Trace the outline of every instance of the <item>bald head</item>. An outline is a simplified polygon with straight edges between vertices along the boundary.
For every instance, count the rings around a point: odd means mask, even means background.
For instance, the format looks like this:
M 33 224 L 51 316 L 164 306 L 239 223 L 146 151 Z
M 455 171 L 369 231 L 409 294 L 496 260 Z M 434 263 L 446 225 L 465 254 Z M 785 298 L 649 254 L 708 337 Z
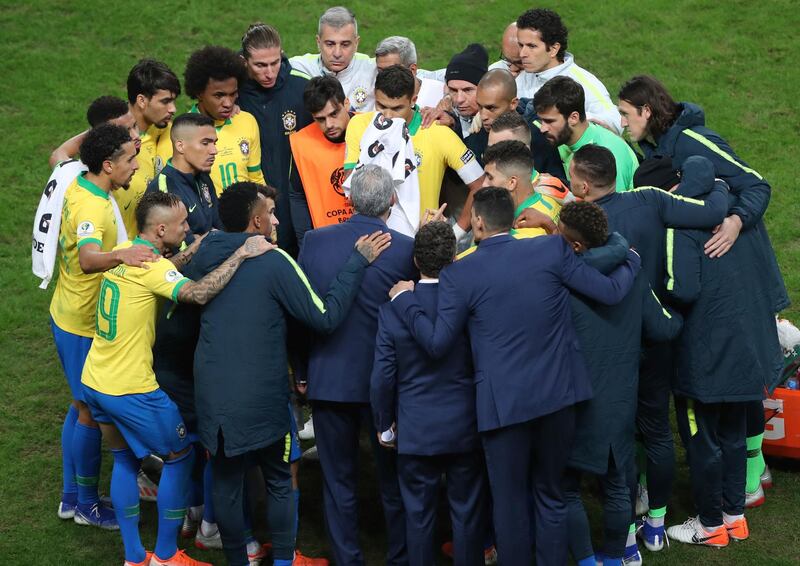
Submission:
M 496 118 L 507 112 L 515 110 L 518 101 L 516 83 L 510 72 L 503 69 L 493 69 L 486 73 L 479 82 L 477 89 L 477 102 L 484 129 L 488 132 Z
M 502 38 L 501 48 L 502 58 L 508 66 L 513 77 L 516 78 L 522 70 L 519 47 L 517 39 L 517 22 L 513 22 L 505 28 Z

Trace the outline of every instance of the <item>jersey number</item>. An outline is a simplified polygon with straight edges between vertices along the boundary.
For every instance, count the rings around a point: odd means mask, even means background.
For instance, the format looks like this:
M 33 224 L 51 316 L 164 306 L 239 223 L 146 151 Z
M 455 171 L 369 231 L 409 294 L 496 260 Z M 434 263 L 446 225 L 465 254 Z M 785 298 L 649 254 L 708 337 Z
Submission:
M 120 293 L 118 285 L 104 278 L 100 291 L 96 314 L 96 331 L 97 335 L 112 342 L 115 338 L 117 333 L 117 319 Z M 101 323 L 101 319 L 106 322 Z M 105 326 L 108 328 L 101 328 Z
M 223 187 L 221 188 L 226 188 L 232 184 L 238 181 L 237 164 L 232 162 L 225 164 L 220 164 L 219 169 Z

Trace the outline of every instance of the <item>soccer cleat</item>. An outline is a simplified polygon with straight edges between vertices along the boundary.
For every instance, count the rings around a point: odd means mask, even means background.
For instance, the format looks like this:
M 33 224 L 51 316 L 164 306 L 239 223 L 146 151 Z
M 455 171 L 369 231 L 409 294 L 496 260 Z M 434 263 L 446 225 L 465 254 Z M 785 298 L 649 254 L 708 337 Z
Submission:
M 484 550 L 484 562 L 485 566 L 495 566 L 497 563 L 497 552 L 495 546 L 492 545 Z M 441 551 L 447 557 L 452 559 L 454 554 L 453 543 L 451 540 L 442 544 Z
M 636 544 L 626 547 L 624 555 L 622 559 L 622 564 L 626 566 L 641 566 L 643 563 L 642 557 Z M 595 561 L 597 566 L 603 566 L 604 562 L 607 558 L 603 553 L 597 552 L 595 554 Z
M 649 501 L 647 488 L 641 484 L 637 484 L 637 494 L 635 512 L 636 516 L 641 516 L 646 514 L 649 510 Z
M 725 522 L 724 525 L 730 538 L 737 541 L 746 540 L 749 536 L 749 529 L 746 518 L 742 517 L 730 523 Z
M 140 562 L 132 562 L 126 560 L 122 566 L 149 566 L 150 562 L 153 552 L 149 551 L 146 551 L 146 555 L 144 560 Z
M 301 456 L 303 460 L 308 461 L 319 461 L 319 458 L 317 446 L 312 446 L 312 447 L 303 452 L 302 456 Z
M 222 549 L 223 547 L 219 530 L 216 526 L 210 534 L 204 534 L 202 524 L 197 530 L 195 538 L 195 546 L 200 549 L 204 550 L 213 549 Z
M 760 479 L 761 486 L 765 489 L 769 489 L 773 487 L 773 480 L 771 472 L 768 466 L 765 465 L 764 472 L 761 474 Z
M 195 537 L 198 531 L 199 521 L 192 518 L 188 512 L 187 512 L 184 518 L 180 533 L 180 538 L 191 538 Z
M 76 524 L 98 527 L 107 530 L 119 530 L 119 526 L 115 514 L 113 510 L 106 507 L 99 502 L 92 505 L 87 509 L 81 509 L 80 505 L 76 506 L 75 514 L 73 519 Z
M 312 416 L 305 424 L 302 430 L 298 431 L 298 436 L 300 440 L 311 440 L 315 438 L 313 420 Z
M 293 562 L 293 566 L 328 566 L 329 564 L 328 559 L 322 558 L 314 558 L 306 556 L 301 554 L 299 550 L 295 550 L 295 556 Z
M 724 525 L 708 530 L 703 526 L 698 517 L 691 517 L 682 524 L 669 527 L 666 531 L 668 537 L 673 540 L 689 544 L 693 544 L 719 548 L 727 546 L 730 540 L 728 531 Z
M 67 502 L 61 501 L 59 505 L 57 514 L 60 519 L 65 520 L 73 519 L 75 515 L 76 505 Z
M 272 547 L 271 543 L 264 543 L 258 547 L 256 551 L 252 553 L 248 550 L 248 555 L 249 566 L 261 566 L 265 558 L 271 553 Z M 250 548 L 250 543 L 248 543 L 248 549 Z M 254 540 L 255 544 L 258 543 Z
M 184 550 L 179 550 L 170 558 L 165 560 L 158 558 L 153 552 L 149 566 L 214 566 L 210 563 L 204 562 L 196 560 L 187 555 Z
M 139 470 L 137 477 L 137 482 L 139 490 L 139 497 L 141 501 L 153 502 L 157 501 L 158 485 L 153 482 L 142 470 Z
M 753 508 L 758 507 L 765 503 L 765 494 L 763 486 L 759 485 L 754 493 L 746 492 L 745 505 L 746 508 Z
M 665 533 L 665 528 L 663 524 L 659 526 L 653 526 L 647 521 L 647 517 L 644 517 L 642 521 L 641 525 L 637 531 L 637 536 L 641 539 L 648 550 L 652 552 L 657 552 L 662 550 L 665 543 L 668 544 L 668 540 Z

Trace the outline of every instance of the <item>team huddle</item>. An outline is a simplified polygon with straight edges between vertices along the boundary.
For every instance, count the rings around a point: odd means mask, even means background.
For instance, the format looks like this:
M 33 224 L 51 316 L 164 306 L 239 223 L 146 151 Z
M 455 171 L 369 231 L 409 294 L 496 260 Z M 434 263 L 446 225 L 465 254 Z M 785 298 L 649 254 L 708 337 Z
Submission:
M 717 547 L 750 537 L 744 509 L 761 505 L 772 478 L 760 452 L 765 426 L 762 399 L 780 380 L 784 362 L 774 317 L 790 303 L 763 220 L 771 185 L 710 128 L 699 105 L 675 101 L 659 80 L 642 74 L 622 84 L 614 102 L 602 82 L 574 61 L 563 20 L 553 10 L 528 9 L 503 31 L 500 60 L 491 64 L 485 47 L 471 43 L 438 72 L 421 69 L 411 39 L 387 36 L 370 55 L 360 53 L 357 20 L 347 8 L 333 7 L 319 17 L 316 54 L 286 57 L 276 28 L 259 22 L 248 27 L 238 50 L 206 45 L 189 55 L 182 81 L 162 62 L 143 58 L 128 73 L 126 99 L 101 95 L 87 109 L 89 129 L 58 145 L 33 225 L 33 267 L 44 288 L 57 273 L 49 321 L 72 399 L 62 430 L 63 485 L 58 517 L 121 533 L 125 566 L 206 565 L 178 547 L 181 536 L 200 549 L 222 549 L 231 565 L 325 565 L 329 559 L 304 556 L 298 549 L 300 432 L 321 467 L 323 511 L 331 558 L 339 566 L 366 563 L 360 548 L 357 494 L 360 435 L 371 439 L 386 530 L 386 564 L 428 566 L 437 563 L 435 524 L 441 491 L 447 500 L 452 536 L 440 549 L 457 565 L 642 564 L 643 551 L 660 552 L 669 541 Z M 670 410 L 672 400 L 680 437 L 686 449 L 696 516 L 666 526 L 676 464 Z M 602 544 L 593 543 L 581 481 L 596 477 L 602 506 Z M 140 501 L 155 502 L 159 514 L 156 547 L 145 550 L 139 535 Z M 99 497 L 102 440 L 113 454 L 110 499 Z M 185 114 L 175 110 L 181 87 L 194 103 Z M 256 538 L 254 527 L 266 524 L 269 537 Z

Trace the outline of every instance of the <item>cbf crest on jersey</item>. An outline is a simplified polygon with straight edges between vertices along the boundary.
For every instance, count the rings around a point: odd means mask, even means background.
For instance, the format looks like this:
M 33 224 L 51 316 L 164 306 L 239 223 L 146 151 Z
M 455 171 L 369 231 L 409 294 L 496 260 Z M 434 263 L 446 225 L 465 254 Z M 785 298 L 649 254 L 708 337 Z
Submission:
M 238 145 L 242 155 L 246 157 L 249 156 L 250 150 L 249 140 L 243 138 L 238 141 Z
M 282 120 L 284 128 L 287 132 L 291 132 L 295 130 L 297 124 L 297 120 L 295 112 L 291 110 L 287 110 L 282 115 Z
M 207 183 L 201 182 L 199 189 L 200 194 L 208 206 L 210 207 L 212 204 L 209 187 Z
M 366 101 L 368 96 L 367 89 L 362 86 L 357 86 L 352 93 L 352 99 L 354 102 L 354 106 L 359 108 L 364 105 Z

